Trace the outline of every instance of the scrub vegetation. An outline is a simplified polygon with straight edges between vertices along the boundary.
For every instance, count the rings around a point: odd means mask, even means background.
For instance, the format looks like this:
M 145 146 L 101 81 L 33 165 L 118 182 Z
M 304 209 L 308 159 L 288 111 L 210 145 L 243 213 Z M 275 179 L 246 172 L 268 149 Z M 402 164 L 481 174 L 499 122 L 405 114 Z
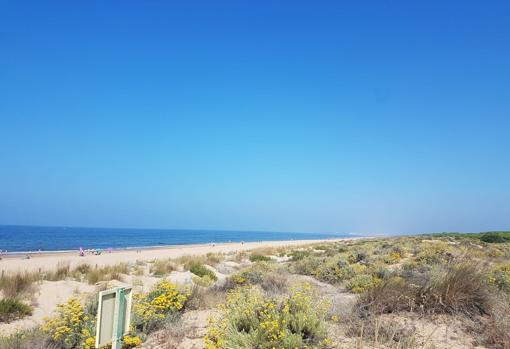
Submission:
M 15 321 L 31 314 L 30 298 L 41 281 L 69 279 L 108 287 L 109 280 L 130 281 L 135 287 L 131 332 L 123 339 L 124 347 L 169 348 L 337 348 L 398 348 L 402 349 L 435 348 L 467 348 L 472 347 L 510 349 L 510 233 L 495 232 L 476 234 L 448 233 L 408 237 L 348 240 L 284 248 L 271 248 L 227 254 L 211 253 L 204 256 L 186 256 L 171 260 L 140 261 L 100 268 L 82 264 L 72 268 L 62 263 L 54 272 L 6 274 L 1 277 L 0 321 Z M 0 348 L 50 348 L 54 349 L 93 348 L 98 296 L 92 294 L 87 297 L 74 297 L 58 307 L 53 315 L 38 328 L 0 338 Z M 191 275 L 186 286 L 171 282 L 173 275 Z M 142 287 L 147 278 L 155 281 L 150 288 Z

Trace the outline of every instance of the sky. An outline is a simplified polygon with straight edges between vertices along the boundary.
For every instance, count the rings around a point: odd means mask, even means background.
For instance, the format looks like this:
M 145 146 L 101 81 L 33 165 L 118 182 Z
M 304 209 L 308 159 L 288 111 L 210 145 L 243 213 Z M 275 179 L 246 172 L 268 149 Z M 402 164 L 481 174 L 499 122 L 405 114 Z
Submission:
M 329 232 L 408 233 L 452 231 L 510 230 L 510 1 L 267 1 L 263 0 L 167 1 L 100 0 L 52 1 L 0 0 L 0 224 Z

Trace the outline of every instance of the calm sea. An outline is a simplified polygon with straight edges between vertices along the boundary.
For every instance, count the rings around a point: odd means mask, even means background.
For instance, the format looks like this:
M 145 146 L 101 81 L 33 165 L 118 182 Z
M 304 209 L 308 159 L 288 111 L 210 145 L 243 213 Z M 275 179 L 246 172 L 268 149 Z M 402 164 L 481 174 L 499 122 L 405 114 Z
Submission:
M 0 225 L 0 249 L 10 252 L 49 251 L 61 251 L 76 250 L 81 247 L 86 248 L 116 249 L 190 244 L 219 242 L 297 240 L 339 238 L 353 236 L 348 234 L 301 233 L 283 232 L 258 232 L 236 231 L 197 230 L 134 229 L 88 228 L 58 227 L 18 226 Z

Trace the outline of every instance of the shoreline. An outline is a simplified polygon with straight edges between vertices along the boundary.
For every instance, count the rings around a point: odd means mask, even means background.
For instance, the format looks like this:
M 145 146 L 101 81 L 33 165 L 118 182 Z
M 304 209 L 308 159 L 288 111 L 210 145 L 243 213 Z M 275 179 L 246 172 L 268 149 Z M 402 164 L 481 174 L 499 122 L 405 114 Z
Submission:
M 174 245 L 155 247 L 116 249 L 110 253 L 104 249 L 100 255 L 87 254 L 82 257 L 78 255 L 78 251 L 40 252 L 31 253 L 29 259 L 21 257 L 28 255 L 26 253 L 10 254 L 3 255 L 0 261 L 0 269 L 2 273 L 7 272 L 22 272 L 45 271 L 54 269 L 60 264 L 69 264 L 71 268 L 83 263 L 99 266 L 112 265 L 120 263 L 127 263 L 139 261 L 147 261 L 157 259 L 167 259 L 176 258 L 187 255 L 203 255 L 211 252 L 216 253 L 233 253 L 250 250 L 263 247 L 278 247 L 304 245 L 325 242 L 332 242 L 358 239 L 362 237 L 338 238 L 306 240 L 279 240 L 248 242 L 230 242 Z
M 333 241 L 356 238 L 362 238 L 367 236 L 355 235 L 350 236 L 333 236 L 329 238 L 315 239 L 296 239 L 274 240 L 263 240 L 215 241 L 205 242 L 170 244 L 165 244 L 141 246 L 137 246 L 115 247 L 111 248 L 112 252 L 132 251 L 141 250 L 153 250 L 186 247 L 203 246 L 215 244 L 217 245 L 243 243 L 268 243 L 288 241 L 290 242 L 295 241 Z M 5 258 L 14 258 L 29 255 L 32 257 L 36 256 L 55 255 L 60 255 L 78 253 L 80 249 L 69 249 L 65 250 L 40 250 L 18 251 L 10 251 L 6 252 L 1 250 L 0 257 Z M 100 247 L 98 248 L 91 248 L 87 250 L 100 250 L 104 253 L 108 253 L 108 248 Z

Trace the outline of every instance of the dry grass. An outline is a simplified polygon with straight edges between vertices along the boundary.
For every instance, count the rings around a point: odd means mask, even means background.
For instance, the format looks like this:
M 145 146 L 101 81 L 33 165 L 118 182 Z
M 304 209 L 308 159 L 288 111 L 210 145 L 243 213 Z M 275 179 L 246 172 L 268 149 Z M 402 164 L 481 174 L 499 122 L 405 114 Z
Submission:
M 156 334 L 159 344 L 157 347 L 163 349 L 177 349 L 186 336 L 186 335 L 190 328 L 186 328 L 182 322 L 183 321 L 177 321 L 167 326 Z
M 248 257 L 248 253 L 245 251 L 237 251 L 233 257 L 230 259 L 238 263 L 240 263 Z
M 425 277 L 421 275 L 417 277 L 408 276 L 407 278 L 394 277 L 383 280 L 380 284 L 361 295 L 358 305 L 363 316 L 372 313 L 378 314 L 402 311 L 417 311 L 425 313 L 461 313 L 471 316 L 488 314 L 491 307 L 492 296 L 486 281 L 486 274 L 484 269 L 478 264 L 466 261 L 456 261 L 437 268 Z
M 347 333 L 351 337 L 356 338 L 355 347 L 360 349 L 367 345 L 372 345 L 376 348 L 382 347 L 396 349 L 418 349 L 431 348 L 433 344 L 421 341 L 417 338 L 417 330 L 415 326 L 411 324 L 401 322 L 394 318 L 375 316 L 364 320 L 356 318 L 349 325 Z
M 14 298 L 18 299 L 23 298 L 30 298 L 35 291 L 35 282 L 41 280 L 41 277 L 39 273 L 21 272 L 15 273 L 2 273 L 0 280 L 0 289 L 2 293 L 5 298 Z
M 174 261 L 170 260 L 156 260 L 151 264 L 150 269 L 150 273 L 151 273 L 156 276 L 163 276 L 168 274 L 177 269 L 177 267 Z
M 206 254 L 206 260 L 204 263 L 214 267 L 216 265 L 222 262 L 225 258 L 225 256 L 221 253 L 213 253 L 211 252 Z
M 81 263 L 74 268 L 73 273 L 74 274 L 87 274 L 92 268 L 90 264 L 86 263 Z
M 186 256 L 182 256 L 173 260 L 178 265 L 182 265 L 185 270 L 189 270 L 193 265 L 200 264 L 206 264 L 207 260 L 207 257 L 203 255 L 195 255 L 191 256 L 187 255 Z
M 31 330 L 33 331 L 22 332 L 18 332 L 10 336 L 6 337 L 0 337 L 0 349 L 59 349 L 57 345 L 50 342 L 49 338 L 38 330 Z
M 478 323 L 478 327 L 474 328 L 473 331 L 478 334 L 480 343 L 488 346 L 491 348 L 510 349 L 510 298 L 507 296 L 502 296 L 494 300 L 492 307 L 490 316 L 483 319 Z
M 276 247 L 268 246 L 266 247 L 261 247 L 251 250 L 252 254 L 268 256 L 282 256 L 286 254 L 288 250 L 288 247 L 284 246 Z
M 266 274 L 265 274 L 260 283 L 261 288 L 271 297 L 285 293 L 287 291 L 289 284 L 289 277 L 287 273 L 279 272 L 271 272 Z
M 436 274 L 432 274 L 431 280 L 419 291 L 422 298 L 421 305 L 430 312 L 461 313 L 471 316 L 489 314 L 492 303 L 492 296 L 487 283 L 487 274 L 485 268 L 478 263 L 467 261 L 456 261 L 440 268 Z
M 178 265 L 183 265 L 185 270 L 189 270 L 193 265 L 202 264 L 206 264 L 214 267 L 216 265 L 221 262 L 225 259 L 224 255 L 220 253 L 208 253 L 205 255 L 190 255 L 182 256 L 173 260 L 174 263 Z
M 44 278 L 45 279 L 51 281 L 56 281 L 63 280 L 70 276 L 71 274 L 70 263 L 68 262 L 58 262 L 57 267 L 54 271 L 45 273 Z
M 100 268 L 96 268 L 89 270 L 87 274 L 85 274 L 87 280 L 89 284 L 95 284 L 99 282 L 104 281 L 117 280 L 122 281 L 122 274 L 129 274 L 129 266 L 125 263 L 121 263 L 111 266 L 107 266 Z
M 186 305 L 187 308 L 193 310 L 201 310 L 214 308 L 225 301 L 226 292 L 222 288 L 214 286 L 207 288 L 195 285 L 191 289 L 191 293 Z

